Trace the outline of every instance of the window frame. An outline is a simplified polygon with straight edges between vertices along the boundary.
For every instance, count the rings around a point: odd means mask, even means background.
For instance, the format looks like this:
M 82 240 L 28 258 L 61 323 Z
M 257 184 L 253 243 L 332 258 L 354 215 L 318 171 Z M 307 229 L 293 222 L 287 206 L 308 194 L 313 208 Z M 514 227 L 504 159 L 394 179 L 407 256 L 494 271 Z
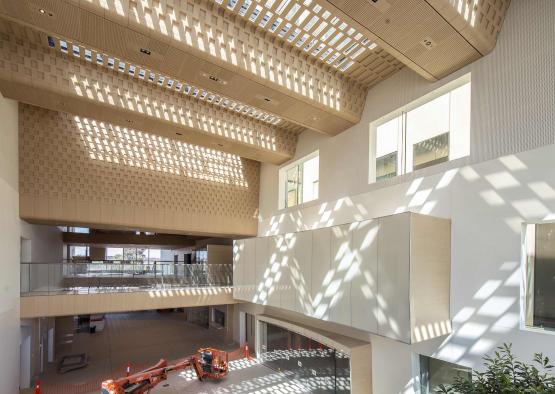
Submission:
M 521 238 L 521 261 L 520 268 L 521 274 L 520 297 L 520 317 L 519 322 L 520 330 L 541 333 L 551 335 L 555 335 L 555 327 L 543 326 L 534 325 L 535 313 L 535 279 L 536 241 L 537 225 L 555 224 L 555 221 L 550 218 L 546 220 L 536 221 L 529 221 L 522 223 Z
M 449 153 L 447 160 L 418 169 L 407 169 L 407 131 L 407 113 L 424 105 L 467 84 L 470 84 L 470 116 L 469 123 L 471 127 L 472 105 L 472 93 L 471 74 L 467 73 L 424 95 L 406 104 L 371 122 L 369 126 L 369 145 L 368 184 L 378 183 L 409 174 L 417 173 L 431 167 L 451 162 L 451 161 L 461 159 L 470 155 L 470 143 L 468 155 L 462 156 L 451 160 L 451 149 Z M 382 125 L 397 118 L 401 118 L 399 123 L 401 130 L 399 130 L 397 157 L 397 174 L 389 178 L 377 180 L 376 152 L 377 148 L 377 129 Z M 451 138 L 451 130 L 448 130 L 449 138 Z M 470 128 L 469 133 L 469 140 L 472 132 Z
M 279 168 L 278 173 L 278 180 L 279 184 L 278 189 L 278 209 L 282 210 L 300 206 L 308 203 L 312 203 L 319 200 L 320 196 L 320 171 L 319 150 L 316 150 L 298 159 Z M 303 202 L 302 199 L 302 192 L 304 176 L 305 175 L 303 171 L 298 171 L 297 190 L 297 203 L 288 207 L 287 200 L 287 193 L 288 189 L 286 184 L 287 180 L 287 174 L 293 167 L 302 167 L 305 163 L 317 157 L 318 157 L 318 192 L 316 197 L 311 200 Z M 299 187 L 301 191 L 301 193 L 299 197 Z

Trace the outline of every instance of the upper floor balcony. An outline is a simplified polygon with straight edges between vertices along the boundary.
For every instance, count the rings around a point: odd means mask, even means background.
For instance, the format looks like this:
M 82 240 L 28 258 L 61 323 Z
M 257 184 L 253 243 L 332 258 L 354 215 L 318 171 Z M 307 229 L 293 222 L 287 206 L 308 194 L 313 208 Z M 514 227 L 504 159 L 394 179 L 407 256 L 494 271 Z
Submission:
M 121 260 L 117 261 L 83 262 L 67 261 L 55 263 L 20 263 L 21 318 L 99 313 L 212 305 L 233 303 L 232 290 L 232 264 L 188 264 L 165 261 L 152 262 Z

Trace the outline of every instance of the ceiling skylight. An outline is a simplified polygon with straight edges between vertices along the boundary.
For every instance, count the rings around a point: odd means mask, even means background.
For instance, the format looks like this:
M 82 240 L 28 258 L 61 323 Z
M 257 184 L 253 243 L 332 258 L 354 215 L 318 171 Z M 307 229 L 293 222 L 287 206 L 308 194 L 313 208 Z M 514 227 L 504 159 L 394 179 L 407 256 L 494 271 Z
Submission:
M 98 64 L 112 70 L 116 70 L 131 77 L 135 78 L 164 87 L 181 93 L 240 114 L 248 116 L 269 124 L 276 125 L 281 124 L 281 119 L 274 115 L 259 110 L 255 108 L 212 92 L 178 80 L 137 65 L 132 64 L 116 57 L 97 52 L 92 49 L 86 48 L 79 44 L 70 42 L 50 36 L 48 36 L 48 47 L 58 50 L 64 54 L 69 55 L 68 48 L 71 48 L 71 53 L 74 57 Z
M 377 45 L 355 29 L 312 0 L 212 0 L 233 12 L 297 47 L 312 56 L 343 72 L 349 71 L 363 53 L 374 50 Z

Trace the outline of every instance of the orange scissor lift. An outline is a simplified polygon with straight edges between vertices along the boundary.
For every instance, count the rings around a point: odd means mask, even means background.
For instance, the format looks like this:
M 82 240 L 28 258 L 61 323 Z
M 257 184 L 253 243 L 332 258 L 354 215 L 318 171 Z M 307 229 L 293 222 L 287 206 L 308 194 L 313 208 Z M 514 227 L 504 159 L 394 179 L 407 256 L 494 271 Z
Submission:
M 101 394 L 138 394 L 149 393 L 151 389 L 163 381 L 167 379 L 169 373 L 180 371 L 192 367 L 200 381 L 202 381 L 207 378 L 220 379 L 227 375 L 228 371 L 228 353 L 224 351 L 211 348 L 201 348 L 196 355 L 182 360 L 173 364 L 169 365 L 166 360 L 162 359 L 155 365 L 143 371 L 124 377 L 115 380 L 111 379 L 103 382 Z

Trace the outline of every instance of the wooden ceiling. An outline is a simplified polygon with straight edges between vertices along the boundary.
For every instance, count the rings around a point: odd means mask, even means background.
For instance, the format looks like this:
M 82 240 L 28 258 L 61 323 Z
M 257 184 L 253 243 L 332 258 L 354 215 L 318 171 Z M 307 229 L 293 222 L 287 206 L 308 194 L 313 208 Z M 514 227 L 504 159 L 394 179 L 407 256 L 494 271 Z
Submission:
M 74 62 L 89 63 L 88 68 L 102 73 L 119 71 L 136 84 L 151 83 L 153 89 L 170 90 L 188 103 L 192 100 L 213 108 L 210 113 L 223 112 L 228 116 L 250 118 L 248 127 L 255 135 L 260 127 L 273 130 L 274 135 L 297 133 L 307 128 L 331 135 L 337 134 L 359 122 L 368 90 L 406 65 L 428 80 L 437 80 L 486 54 L 493 49 L 511 0 L 317 0 L 0 0 L 0 24 L 17 23 L 40 31 L 43 38 L 41 44 Z M 254 147 L 232 141 L 224 147 L 228 151 L 261 161 L 280 163 L 289 159 L 295 153 L 288 148 L 277 154 L 258 146 Z M 215 147 L 225 142 L 225 136 L 205 133 L 201 139 L 190 137 L 188 141 Z M 11 80 L 10 90 L 0 86 L 10 97 L 24 82 Z M 152 120 L 136 122 L 147 131 L 157 126 Z M 79 48 L 79 56 L 72 56 L 73 44 Z M 2 28 L 4 41 L 9 39 L 8 29 Z M 116 113 L 108 120 L 120 122 Z M 194 125 L 187 133 L 196 136 Z M 125 110 L 112 108 L 113 113 Z M 63 100 L 74 99 L 67 94 Z M 128 119 L 130 114 L 118 117 Z

